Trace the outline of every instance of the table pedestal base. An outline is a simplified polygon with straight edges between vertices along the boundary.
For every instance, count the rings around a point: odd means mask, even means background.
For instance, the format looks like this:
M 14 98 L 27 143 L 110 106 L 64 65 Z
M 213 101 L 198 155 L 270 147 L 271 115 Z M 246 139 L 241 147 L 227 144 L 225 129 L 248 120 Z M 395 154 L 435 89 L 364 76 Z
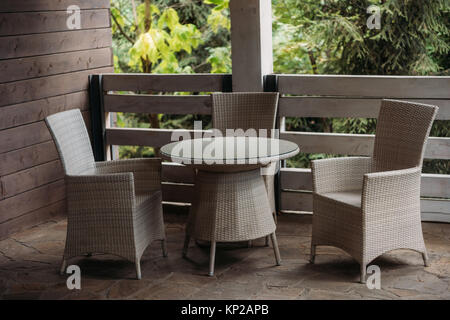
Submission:
M 211 172 L 199 170 L 196 177 L 193 201 L 186 230 L 186 238 L 183 255 L 186 256 L 190 238 L 211 242 L 211 252 L 210 275 L 213 275 L 216 242 L 238 242 L 256 239 L 271 235 L 278 265 L 280 261 L 275 232 L 276 228 L 263 179 L 259 168 L 254 170 L 239 172 Z

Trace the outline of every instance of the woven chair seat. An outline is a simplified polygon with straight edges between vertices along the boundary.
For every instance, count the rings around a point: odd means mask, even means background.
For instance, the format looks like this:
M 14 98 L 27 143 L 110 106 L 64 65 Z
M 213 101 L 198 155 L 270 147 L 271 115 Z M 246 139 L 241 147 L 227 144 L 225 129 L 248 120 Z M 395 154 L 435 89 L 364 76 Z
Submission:
M 341 203 L 353 206 L 359 208 L 361 208 L 361 199 L 362 191 L 361 189 L 359 190 L 344 191 L 338 192 L 332 192 L 320 194 L 319 195 L 335 201 Z

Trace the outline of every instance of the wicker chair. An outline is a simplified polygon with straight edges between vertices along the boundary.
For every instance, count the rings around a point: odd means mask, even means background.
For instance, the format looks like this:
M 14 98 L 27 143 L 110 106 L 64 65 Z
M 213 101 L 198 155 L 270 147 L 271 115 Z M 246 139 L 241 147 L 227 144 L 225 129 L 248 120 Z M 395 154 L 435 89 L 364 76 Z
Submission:
M 425 265 L 429 264 L 421 227 L 420 204 L 420 185 L 422 161 L 426 142 L 438 108 L 434 106 L 391 100 L 383 100 L 378 119 L 374 148 L 372 157 L 347 157 L 312 161 L 313 187 L 313 218 L 311 252 L 311 263 L 314 263 L 316 246 L 321 245 L 335 246 L 344 250 L 360 263 L 361 283 L 365 282 L 367 264 L 382 254 L 395 249 L 411 249 L 422 253 Z
M 161 166 L 161 159 L 136 159 L 101 162 L 95 162 L 88 134 L 81 113 L 78 109 L 74 109 L 52 115 L 46 118 L 46 122 L 55 141 L 65 173 L 67 200 L 68 221 L 66 242 L 61 269 L 61 274 L 65 271 L 67 260 L 76 256 L 95 253 L 105 253 L 117 255 L 135 263 L 137 279 L 141 279 L 140 260 L 143 252 L 153 240 L 161 240 L 163 255 L 167 255 L 162 211 L 160 182 Z
M 277 111 L 279 94 L 271 92 L 263 93 L 216 93 L 212 94 L 212 124 L 215 129 L 221 130 L 224 136 L 227 129 L 241 129 L 246 132 L 249 129 L 255 129 L 258 136 L 260 129 L 266 129 L 268 137 L 274 137 L 274 131 Z M 274 174 L 267 174 L 263 176 L 270 205 L 275 222 L 276 222 L 275 193 L 274 195 Z M 266 168 L 268 173 L 276 171 L 278 163 L 271 163 Z M 266 245 L 268 245 L 269 237 L 266 237 Z M 234 134 L 239 136 L 239 131 Z

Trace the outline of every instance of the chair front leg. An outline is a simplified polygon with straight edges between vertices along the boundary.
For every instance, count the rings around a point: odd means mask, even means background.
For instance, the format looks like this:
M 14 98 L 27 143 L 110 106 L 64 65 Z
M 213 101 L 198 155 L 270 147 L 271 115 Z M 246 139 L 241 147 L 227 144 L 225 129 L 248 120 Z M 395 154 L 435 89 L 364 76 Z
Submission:
M 209 276 L 214 276 L 214 267 L 215 261 L 216 245 L 216 241 L 211 241 L 210 246 L 211 244 L 210 251 L 210 257 L 209 272 Z
M 274 251 L 276 261 L 276 265 L 279 266 L 281 265 L 281 260 L 278 245 L 276 236 L 274 231 L 274 233 L 271 234 L 272 243 Z

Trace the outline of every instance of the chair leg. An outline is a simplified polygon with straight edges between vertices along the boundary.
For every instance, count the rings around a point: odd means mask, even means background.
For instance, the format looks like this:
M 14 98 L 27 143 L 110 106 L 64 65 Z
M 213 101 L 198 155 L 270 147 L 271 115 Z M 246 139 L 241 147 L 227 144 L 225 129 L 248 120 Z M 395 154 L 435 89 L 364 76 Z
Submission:
M 188 250 L 190 241 L 190 236 L 186 234 L 185 239 L 184 245 L 182 253 L 182 256 L 185 258 L 187 255 Z
M 136 267 L 136 277 L 139 281 L 141 278 L 141 274 L 140 259 L 136 259 L 135 265 Z
M 360 283 L 365 284 L 366 282 L 366 266 L 365 264 L 361 264 L 360 269 Z
M 316 250 L 316 245 L 311 245 L 310 261 L 311 264 L 314 264 L 315 260 Z
M 211 244 L 210 251 L 210 257 L 209 272 L 209 276 L 214 276 L 214 267 L 215 261 L 216 245 L 216 241 L 211 241 L 210 246 Z
M 268 247 L 269 245 L 270 236 L 269 235 L 265 237 L 265 246 Z
M 166 239 L 162 239 L 164 240 L 161 240 L 161 246 L 163 257 L 167 257 L 168 255 L 167 248 Z
M 66 270 L 67 264 L 67 260 L 64 258 L 63 258 L 60 269 L 60 274 L 63 275 L 64 275 Z
M 247 245 L 248 248 L 251 248 L 253 245 L 253 241 L 252 240 L 248 240 Z
M 424 265 L 425 267 L 429 267 L 430 265 L 428 256 L 426 251 L 422 253 L 422 256 L 424 261 Z
M 281 260 L 278 245 L 276 236 L 274 231 L 274 233 L 271 234 L 272 243 L 273 247 L 277 266 L 281 265 Z

